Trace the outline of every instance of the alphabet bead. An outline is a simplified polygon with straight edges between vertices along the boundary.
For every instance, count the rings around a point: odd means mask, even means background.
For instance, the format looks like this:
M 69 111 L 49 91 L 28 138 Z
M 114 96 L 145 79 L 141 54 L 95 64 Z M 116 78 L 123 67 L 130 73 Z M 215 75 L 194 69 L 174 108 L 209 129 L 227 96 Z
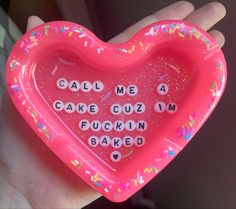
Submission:
M 79 126 L 80 130 L 85 131 L 86 131 L 90 128 L 90 124 L 88 120 L 84 119 L 79 122 Z
M 125 136 L 123 139 L 123 145 L 126 147 L 131 147 L 133 144 L 133 138 L 129 136 Z
M 128 131 L 134 131 L 136 127 L 136 123 L 132 120 L 127 120 L 129 121 L 126 121 L 125 125 L 125 129 Z
M 67 113 L 71 113 L 75 112 L 75 105 L 71 102 L 67 102 L 64 107 L 64 109 Z
M 117 121 L 116 120 L 113 126 L 114 130 L 118 132 L 120 132 L 124 130 L 125 126 L 124 122 L 120 120 Z
M 68 86 L 68 81 L 64 78 L 59 78 L 56 83 L 57 87 L 60 89 L 66 89 Z
M 99 142 L 100 140 L 100 145 L 104 147 L 106 147 L 110 145 L 111 141 L 109 136 L 104 135 L 100 137 Z
M 113 104 L 112 106 L 111 104 L 110 110 L 113 115 L 117 115 L 121 113 L 122 109 L 121 105 L 117 104 Z
M 111 146 L 116 149 L 120 148 L 122 146 L 122 142 L 121 138 L 117 137 L 113 137 L 115 138 L 112 138 L 111 142 Z
M 97 132 L 101 129 L 101 125 L 100 121 L 95 120 L 91 122 L 90 125 L 91 130 Z
M 83 92 L 87 92 L 91 91 L 92 87 L 92 84 L 88 81 L 83 81 L 81 84 L 81 89 Z
M 131 104 L 127 103 L 128 104 L 124 104 L 122 108 L 122 112 L 127 115 L 129 115 L 133 113 L 133 106 Z
M 117 85 L 115 88 L 115 94 L 118 96 L 124 96 L 126 92 L 126 89 L 124 85 Z
M 166 107 L 166 111 L 169 113 L 175 113 L 177 110 L 177 105 L 174 103 L 168 103 Z
M 134 144 L 139 147 L 143 146 L 145 143 L 145 138 L 141 136 L 138 136 L 134 138 Z
M 78 81 L 74 80 L 73 80 L 69 82 L 68 87 L 70 90 L 70 91 L 75 92 L 79 91 L 80 87 L 80 85 Z
M 146 121 L 142 120 L 141 120 L 137 122 L 136 125 L 136 129 L 139 131 L 145 131 L 147 129 L 147 125 Z
M 112 153 L 111 151 L 110 158 L 113 162 L 119 162 L 121 159 L 121 153 L 118 151 L 113 151 Z
M 158 85 L 157 90 L 158 94 L 162 95 L 166 95 L 168 93 L 169 89 L 168 85 L 164 83 L 162 83 Z
M 99 140 L 97 136 L 90 136 L 88 139 L 88 144 L 93 147 L 95 147 L 99 144 Z
M 154 107 L 154 111 L 158 113 L 161 113 L 165 111 L 166 109 L 166 104 L 163 102 L 159 101 L 155 103 Z
M 112 130 L 113 126 L 112 122 L 107 120 L 108 121 L 103 121 L 102 123 L 102 127 L 103 131 L 108 132 L 110 132 Z
M 76 106 L 76 111 L 81 114 L 85 113 L 87 110 L 87 105 L 84 103 L 78 103 Z
M 93 104 L 89 104 L 87 110 L 89 114 L 94 115 L 98 113 L 99 109 L 97 105 L 98 104 L 91 103 Z
M 58 100 L 57 100 L 53 102 L 53 109 L 58 112 L 62 111 L 64 108 L 64 103 L 62 101 Z
M 92 87 L 93 91 L 97 92 L 101 92 L 103 90 L 104 86 L 102 82 L 100 81 L 95 81 L 94 83 L 93 81 Z
M 135 85 L 129 85 L 127 88 L 127 93 L 129 96 L 133 96 L 137 95 L 138 91 L 138 87 Z
M 140 102 L 139 102 L 134 105 L 134 109 L 135 113 L 140 114 L 144 113 L 146 108 L 145 107 L 144 103 Z

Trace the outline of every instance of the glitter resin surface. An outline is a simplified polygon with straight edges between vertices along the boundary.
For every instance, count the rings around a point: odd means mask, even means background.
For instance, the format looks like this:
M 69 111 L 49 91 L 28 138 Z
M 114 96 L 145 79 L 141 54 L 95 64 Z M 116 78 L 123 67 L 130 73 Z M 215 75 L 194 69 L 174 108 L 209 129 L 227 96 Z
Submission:
M 189 23 L 180 21 L 164 21 L 151 24 L 140 31 L 125 43 L 117 44 L 110 44 L 103 42 L 87 29 L 75 23 L 60 21 L 43 24 L 26 33 L 15 45 L 8 59 L 6 79 L 9 93 L 13 102 L 20 113 L 45 144 L 72 170 L 87 183 L 107 198 L 115 202 L 124 201 L 140 189 L 170 163 L 174 158 L 186 145 L 207 119 L 217 104 L 223 92 L 226 81 L 226 63 L 222 52 L 214 39 L 203 30 Z

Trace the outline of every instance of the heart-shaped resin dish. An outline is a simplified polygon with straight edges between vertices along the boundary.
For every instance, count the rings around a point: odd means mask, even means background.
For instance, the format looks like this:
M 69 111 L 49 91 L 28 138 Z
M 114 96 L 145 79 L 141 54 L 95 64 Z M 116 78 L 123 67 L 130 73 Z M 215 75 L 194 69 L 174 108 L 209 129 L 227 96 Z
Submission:
M 9 93 L 16 107 L 27 122 L 43 141 L 66 165 L 91 186 L 109 199 L 116 202 L 125 200 L 141 188 L 162 170 L 186 145 L 207 119 L 217 104 L 224 90 L 226 79 L 226 63 L 222 52 L 214 39 L 206 32 L 192 24 L 180 21 L 164 21 L 155 23 L 144 28 L 126 43 L 116 44 L 108 44 L 98 39 L 95 35 L 85 28 L 75 23 L 60 21 L 43 24 L 26 33 L 15 45 L 8 59 L 6 77 Z

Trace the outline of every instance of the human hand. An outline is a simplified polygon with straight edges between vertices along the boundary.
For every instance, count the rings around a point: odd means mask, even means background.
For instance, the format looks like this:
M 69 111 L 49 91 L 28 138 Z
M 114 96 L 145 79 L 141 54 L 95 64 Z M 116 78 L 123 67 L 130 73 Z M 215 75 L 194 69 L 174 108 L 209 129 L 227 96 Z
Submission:
M 63 164 L 43 143 L 25 122 L 16 110 L 11 101 L 7 93 L 5 92 L 2 105 L 0 111 L 0 208 L 81 208 L 88 204 L 100 196 L 97 192 L 93 190 Z M 186 20 L 202 27 L 203 29 L 208 30 L 216 23 L 223 18 L 226 12 L 224 6 L 218 3 L 210 3 L 195 11 L 193 5 L 185 1 L 181 1 L 173 4 L 140 21 L 109 41 L 112 43 L 122 42 L 126 41 L 139 30 L 150 23 L 166 19 L 177 19 Z M 209 32 L 217 41 L 221 47 L 224 45 L 224 36 L 220 31 L 214 30 Z M 28 30 L 44 22 L 36 16 L 28 18 Z

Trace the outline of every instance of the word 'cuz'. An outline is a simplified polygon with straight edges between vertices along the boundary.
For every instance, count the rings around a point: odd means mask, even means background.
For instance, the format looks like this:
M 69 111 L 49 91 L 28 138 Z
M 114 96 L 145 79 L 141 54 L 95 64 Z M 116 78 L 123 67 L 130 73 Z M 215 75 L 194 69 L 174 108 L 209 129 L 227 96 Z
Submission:
M 145 107 L 144 103 L 140 102 L 139 102 L 134 105 L 130 105 L 132 104 L 127 103 L 122 106 L 121 105 L 116 103 L 117 104 L 112 104 L 110 108 L 110 112 L 114 115 L 118 115 L 122 113 L 127 114 L 125 115 L 129 115 L 133 113 L 134 112 L 138 114 L 140 114 L 144 113 L 145 109 Z

